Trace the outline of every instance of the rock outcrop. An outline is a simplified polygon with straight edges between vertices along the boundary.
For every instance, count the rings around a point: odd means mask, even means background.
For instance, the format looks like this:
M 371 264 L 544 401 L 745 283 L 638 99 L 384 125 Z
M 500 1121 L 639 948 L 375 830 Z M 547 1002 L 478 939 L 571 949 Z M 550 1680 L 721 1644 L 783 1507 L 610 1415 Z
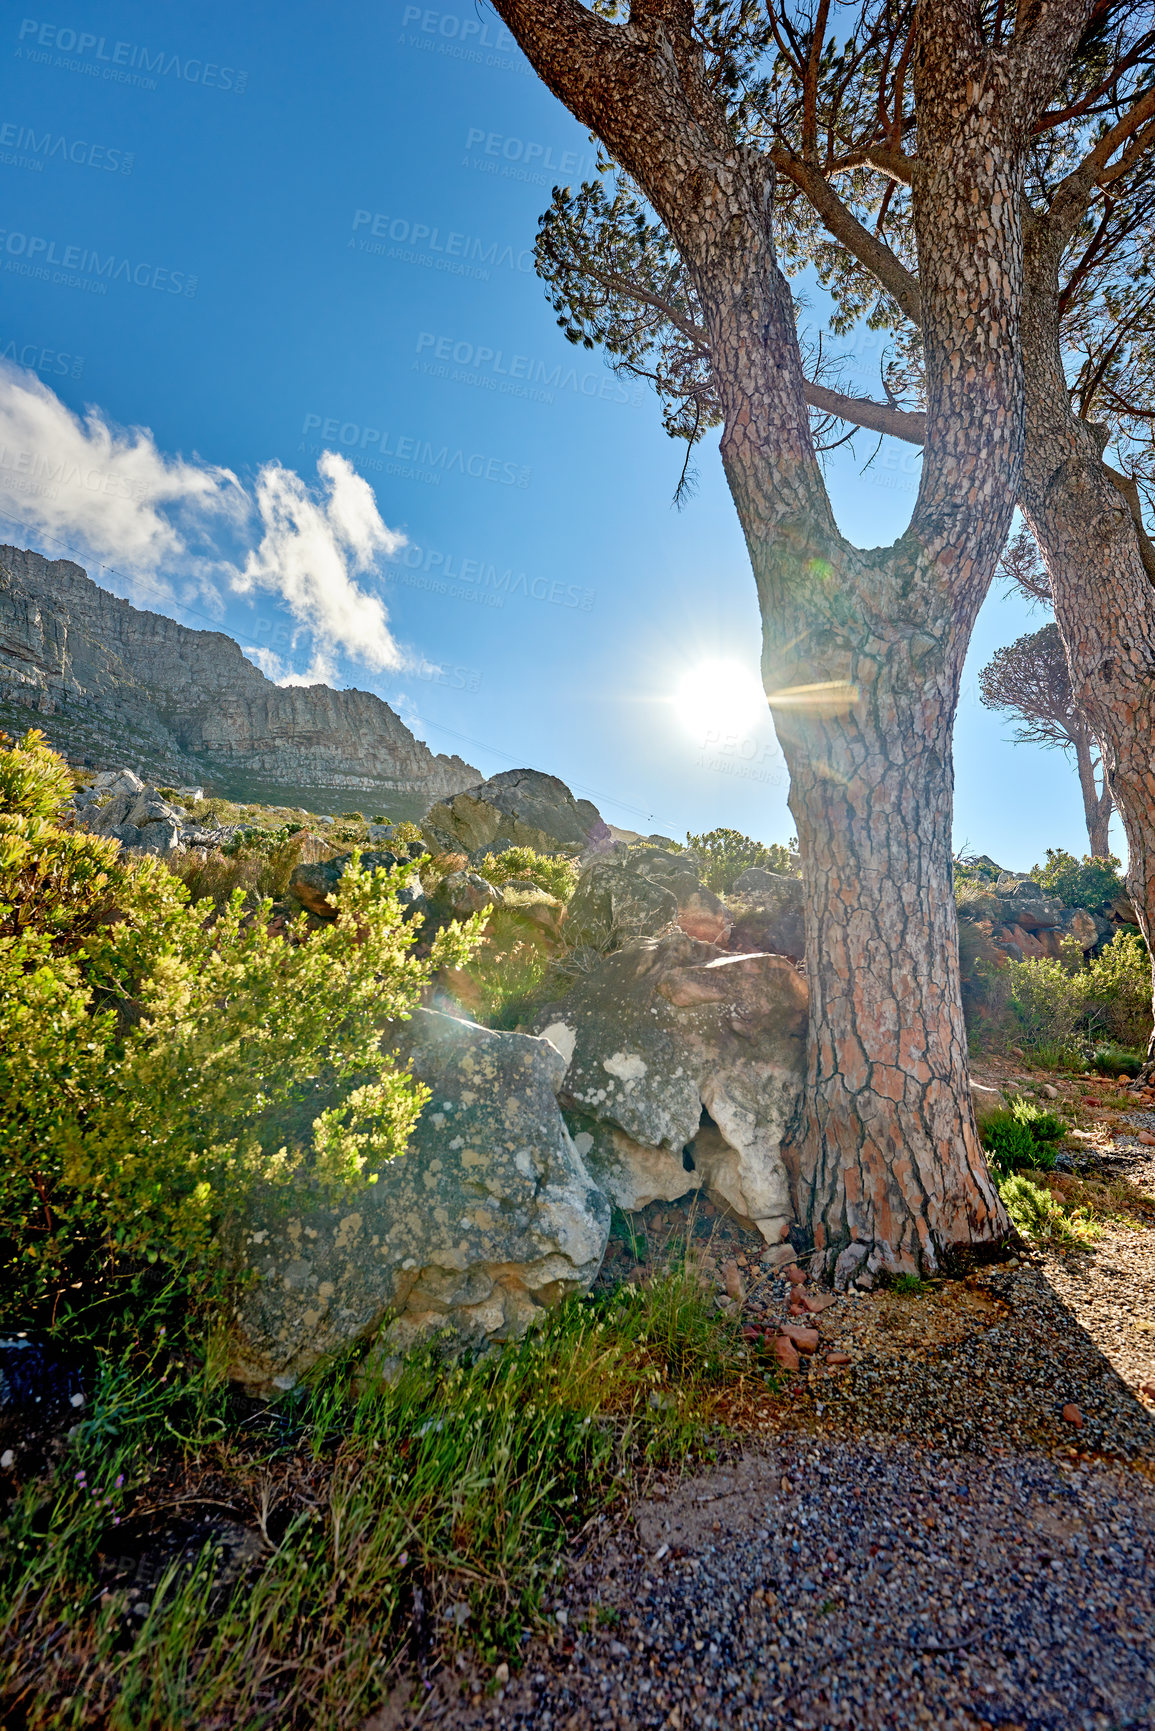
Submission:
M 569 906 L 569 940 L 607 951 L 639 936 L 654 937 L 674 927 L 703 942 L 725 945 L 730 938 L 734 918 L 726 905 L 699 880 L 700 861 L 691 852 L 671 853 L 656 848 L 632 851 L 622 846 L 589 856 Z
M 1072 938 L 1084 954 L 1090 954 L 1111 940 L 1119 926 L 1133 921 L 1133 909 L 1113 907 L 1107 912 L 1096 909 L 1066 906 L 1043 890 L 1040 884 L 1029 876 L 1003 871 L 985 856 L 969 863 L 972 868 L 982 866 L 986 881 L 968 882 L 966 895 L 959 905 L 959 920 L 970 924 L 993 948 L 1016 960 L 1043 957 L 1060 958 Z
M 163 784 L 204 783 L 211 791 L 233 799 L 300 805 L 313 809 L 379 805 L 393 816 L 419 816 L 430 802 L 481 782 L 481 775 L 457 757 L 433 756 L 386 703 L 371 693 L 323 686 L 281 687 L 268 680 L 224 633 L 191 629 L 158 613 L 140 610 L 97 586 L 76 564 L 0 546 L 0 725 L 14 734 L 36 724 L 69 759 L 96 767 L 128 763 L 144 778 Z
M 658 1198 L 672 1200 L 697 1187 L 757 1227 L 771 1245 L 781 1242 L 793 1219 L 787 1176 L 780 1149 L 803 1079 L 807 1010 L 806 985 L 787 959 L 763 954 L 733 955 L 679 933 L 656 939 L 635 939 L 579 980 L 565 998 L 538 1013 L 533 1028 L 556 1046 L 567 1064 L 560 1095 L 579 1149 L 595 1179 L 619 1207 L 636 1208 Z
M 390 1319 L 373 1352 L 378 1367 L 443 1327 L 476 1344 L 519 1335 L 545 1307 L 589 1286 L 601 1265 L 609 1230 L 610 1204 L 591 1179 L 564 1123 L 556 1097 L 566 1065 L 551 1042 L 521 1034 L 495 1032 L 432 1010 L 420 1010 L 398 1032 L 398 1049 L 433 1092 L 404 1155 L 339 1201 L 290 1206 L 273 1196 L 256 1199 L 237 1236 L 234 1265 L 240 1278 L 233 1327 L 231 1375 L 253 1393 L 269 1396 L 290 1387 L 322 1356 L 369 1337 Z
M 426 814 L 421 829 L 434 851 L 459 852 L 476 861 L 489 852 L 498 853 L 511 846 L 526 846 L 543 853 L 577 852 L 609 833 L 594 805 L 586 800 L 577 800 L 559 778 L 531 769 L 516 769 L 496 775 L 489 780 L 431 808 Z

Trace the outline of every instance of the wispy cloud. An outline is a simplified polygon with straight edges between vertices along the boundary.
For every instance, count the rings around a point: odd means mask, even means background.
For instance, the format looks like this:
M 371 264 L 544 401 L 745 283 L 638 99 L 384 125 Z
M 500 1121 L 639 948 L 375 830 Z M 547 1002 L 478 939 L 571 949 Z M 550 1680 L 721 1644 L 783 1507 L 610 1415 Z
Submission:
M 225 592 L 271 594 L 287 607 L 298 627 L 294 640 L 310 657 L 303 673 L 266 652 L 245 651 L 281 684 L 333 682 L 341 653 L 377 672 L 405 666 L 381 598 L 358 581 L 405 545 L 405 537 L 383 523 L 372 490 L 342 456 L 326 451 L 318 463 L 319 481 L 313 486 L 275 461 L 262 466 L 250 487 L 228 468 L 160 451 L 150 428 L 116 426 L 96 406 L 75 414 L 35 375 L 0 360 L 0 509 L 11 522 L 0 525 L 0 538 L 17 539 L 15 526 L 115 569 L 145 606 L 193 586 L 204 599 L 219 606 Z
M 313 638 L 313 665 L 307 679 L 331 679 L 333 653 L 341 646 L 375 671 L 399 669 L 404 659 L 389 630 L 383 602 L 357 584 L 353 575 L 371 571 L 378 556 L 389 558 L 405 544 L 404 536 L 389 529 L 379 515 L 372 489 L 343 456 L 325 451 L 318 462 L 321 490 L 310 490 L 296 473 L 273 463 L 261 469 L 256 486 L 256 504 L 264 532 L 258 547 L 250 553 L 234 587 L 244 590 L 259 588 L 279 595 Z

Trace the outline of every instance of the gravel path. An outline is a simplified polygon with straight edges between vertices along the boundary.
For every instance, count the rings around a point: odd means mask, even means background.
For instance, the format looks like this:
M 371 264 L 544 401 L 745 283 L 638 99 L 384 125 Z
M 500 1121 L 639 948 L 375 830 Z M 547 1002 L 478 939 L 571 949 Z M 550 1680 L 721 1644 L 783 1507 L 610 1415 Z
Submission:
M 598 1521 L 550 1607 L 557 1631 L 528 1643 L 518 1675 L 481 1674 L 463 1660 L 421 1685 L 407 1683 L 363 1731 L 402 1731 L 431 1722 L 460 1731 L 493 1727 L 564 1731 L 775 1727 L 775 1731 L 939 1727 L 946 1731 L 1112 1731 L 1155 1726 L 1155 1227 L 1136 1212 L 1109 1219 L 1088 1247 L 1043 1253 L 910 1295 L 889 1291 L 843 1296 L 793 1323 L 818 1328 L 820 1343 L 776 1391 L 752 1375 L 727 1415 L 742 1437 L 713 1472 L 660 1484 L 624 1521 Z M 657 1206 L 638 1221 L 654 1261 L 664 1238 L 690 1235 L 705 1272 L 752 1331 L 773 1330 L 789 1318 L 790 1284 L 761 1262 L 759 1243 L 700 1207 L 688 1219 Z M 1155 1125 L 1155 1114 L 1104 1108 L 1084 1102 L 1078 1167 L 1155 1194 L 1155 1155 L 1134 1138 Z M 606 1276 L 627 1277 L 633 1258 L 619 1245 Z
M 578 1731 L 597 1726 L 703 1728 L 943 1727 L 943 1731 L 1112 1731 L 1155 1725 L 1155 1487 L 1134 1469 L 1070 1467 L 1035 1454 L 1006 1461 L 953 1458 L 905 1444 L 793 1439 L 650 1497 L 630 1521 L 600 1537 L 572 1571 L 560 1601 L 557 1636 L 531 1644 L 522 1676 L 494 1693 L 469 1696 L 482 1680 L 442 1673 L 430 1692 L 419 1718 L 461 1730 L 493 1726 Z M 398 1705 L 370 1723 L 371 1731 L 418 1722 Z

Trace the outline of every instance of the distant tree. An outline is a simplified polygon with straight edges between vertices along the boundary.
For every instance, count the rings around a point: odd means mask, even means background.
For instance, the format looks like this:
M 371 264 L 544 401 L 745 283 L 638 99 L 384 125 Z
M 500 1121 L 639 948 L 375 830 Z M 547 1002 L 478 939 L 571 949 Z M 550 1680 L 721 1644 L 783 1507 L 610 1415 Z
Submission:
M 1102 750 L 1089 722 L 1074 699 L 1064 645 L 1054 622 L 996 652 L 978 677 L 984 706 L 1017 717 L 1016 741 L 1036 743 L 1074 753 L 1082 794 L 1092 857 L 1106 858 L 1109 852 L 1108 831 L 1114 802 L 1103 769 Z

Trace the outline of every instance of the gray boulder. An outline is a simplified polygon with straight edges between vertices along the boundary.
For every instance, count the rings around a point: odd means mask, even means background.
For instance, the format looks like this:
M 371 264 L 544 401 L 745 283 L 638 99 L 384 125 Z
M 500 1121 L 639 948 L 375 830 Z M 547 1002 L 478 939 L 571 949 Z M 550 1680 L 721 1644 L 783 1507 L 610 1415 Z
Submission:
M 442 1328 L 477 1344 L 517 1337 L 545 1308 L 589 1287 L 601 1264 L 608 1236 L 610 1204 L 590 1178 L 559 1111 L 556 1095 L 565 1067 L 552 1043 L 526 1035 L 493 1031 L 431 1010 L 421 1010 L 397 1032 L 400 1053 L 433 1092 L 404 1155 L 335 1203 L 321 1196 L 290 1206 L 276 1193 L 256 1198 L 236 1237 L 232 1259 L 238 1278 L 230 1374 L 251 1392 L 267 1397 L 288 1388 L 319 1359 L 384 1329 L 373 1354 L 379 1366 Z
M 553 1042 L 567 1063 L 561 1099 L 590 1172 L 619 1206 L 636 1207 L 659 1196 L 672 1199 L 702 1185 L 711 1197 L 758 1227 L 769 1243 L 779 1243 L 794 1218 L 780 1145 L 798 1097 L 803 1075 L 807 1013 L 806 986 L 789 961 L 769 954 L 733 955 L 680 934 L 632 941 L 576 983 L 564 999 L 539 1013 L 534 1030 Z
M 340 881 L 352 857 L 351 851 L 324 861 L 301 864 L 294 868 L 289 881 L 287 896 L 316 917 L 332 919 L 337 918 L 337 907 L 334 900 Z M 379 867 L 389 870 L 399 863 L 398 855 L 388 850 L 366 851 L 361 854 L 361 868 L 370 872 Z M 404 906 L 413 906 L 421 897 L 421 885 L 416 881 L 398 891 L 399 899 Z
M 503 900 L 502 892 L 472 871 L 458 871 L 447 875 L 427 898 L 429 913 L 441 923 L 464 920 L 477 912 L 500 905 Z
M 585 944 L 603 951 L 614 949 L 636 937 L 657 935 L 678 923 L 678 898 L 666 884 L 643 876 L 628 867 L 618 863 L 594 864 L 584 870 L 568 906 L 567 933 L 571 944 Z
M 560 779 L 528 768 L 508 771 L 429 808 L 422 825 L 423 833 L 434 850 L 464 853 L 472 859 L 513 846 L 528 846 L 539 852 L 579 851 L 601 836 L 605 827 L 596 808 L 587 800 L 577 800 Z
M 90 799 L 77 809 L 77 819 L 89 832 L 116 839 L 124 848 L 164 856 L 180 846 L 180 829 L 187 821 L 187 813 L 158 794 L 155 789 L 140 784 L 136 787 L 123 785 L 100 805 Z M 131 771 L 116 772 L 116 778 L 120 783 L 140 782 Z M 99 797 L 109 790 L 95 789 Z
M 743 872 L 736 881 L 730 902 L 742 904 L 733 908 L 734 928 L 731 937 L 731 947 L 764 951 L 798 960 L 805 955 L 805 936 L 803 886 L 800 877 L 753 867 Z

